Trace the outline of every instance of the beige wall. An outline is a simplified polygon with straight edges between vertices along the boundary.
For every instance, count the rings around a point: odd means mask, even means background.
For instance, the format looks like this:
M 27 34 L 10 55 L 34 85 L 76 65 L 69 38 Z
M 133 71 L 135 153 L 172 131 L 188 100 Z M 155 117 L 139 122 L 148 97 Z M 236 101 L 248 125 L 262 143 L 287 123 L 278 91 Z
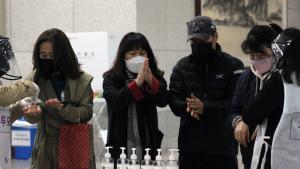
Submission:
M 165 71 L 165 79 L 169 82 L 170 75 L 174 66 L 180 58 L 187 56 L 190 52 L 190 47 L 186 40 L 187 37 L 186 22 L 194 16 L 194 0 L 137 0 L 137 31 L 141 32 L 147 37 L 155 53 L 160 68 Z M 164 134 L 164 137 L 162 147 L 163 152 L 166 153 L 169 148 L 177 148 L 177 143 L 179 124 L 179 118 L 173 115 L 169 108 L 167 107 L 162 110 L 159 110 L 158 116 L 159 120 L 159 127 Z
M 287 10 L 287 26 L 290 27 L 295 27 L 300 29 L 300 1 L 298 0 L 286 0 L 288 1 Z
M 142 32 L 148 39 L 157 57 L 160 68 L 165 71 L 165 77 L 168 82 L 173 67 L 179 59 L 185 56 L 190 52 L 190 48 L 188 43 L 186 43 L 187 33 L 186 26 L 186 22 L 191 19 L 194 15 L 194 0 L 141 0 L 137 0 L 137 31 Z
M 6 35 L 5 32 L 5 0 L 0 0 L 0 35 L 4 36 Z

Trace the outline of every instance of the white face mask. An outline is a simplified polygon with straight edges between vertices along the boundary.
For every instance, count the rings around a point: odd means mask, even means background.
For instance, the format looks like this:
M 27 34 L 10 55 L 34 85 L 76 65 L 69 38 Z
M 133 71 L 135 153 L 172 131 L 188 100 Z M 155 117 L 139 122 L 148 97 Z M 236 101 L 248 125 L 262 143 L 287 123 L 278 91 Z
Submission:
M 261 59 L 253 60 L 251 63 L 253 67 L 254 69 L 256 69 L 251 71 L 256 71 L 252 73 L 256 73 L 255 72 L 259 75 L 262 76 L 266 73 L 271 70 L 272 66 L 272 57 L 267 57 L 269 58 Z
M 141 56 L 136 56 L 134 57 L 129 59 L 124 62 L 126 62 L 126 66 L 129 71 L 133 73 L 139 73 L 139 71 L 140 71 L 145 60 L 145 57 Z

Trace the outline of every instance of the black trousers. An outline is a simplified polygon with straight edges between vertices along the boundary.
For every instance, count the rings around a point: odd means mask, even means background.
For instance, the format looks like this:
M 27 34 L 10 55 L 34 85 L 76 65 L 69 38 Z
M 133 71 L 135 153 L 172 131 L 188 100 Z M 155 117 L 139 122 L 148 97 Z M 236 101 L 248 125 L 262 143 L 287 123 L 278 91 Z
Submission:
M 192 154 L 194 155 L 188 154 L 184 154 L 180 153 L 179 158 L 179 169 L 238 169 L 237 158 L 236 156 L 210 156 L 204 155 L 206 156 L 200 155 L 202 156 L 198 155 Z

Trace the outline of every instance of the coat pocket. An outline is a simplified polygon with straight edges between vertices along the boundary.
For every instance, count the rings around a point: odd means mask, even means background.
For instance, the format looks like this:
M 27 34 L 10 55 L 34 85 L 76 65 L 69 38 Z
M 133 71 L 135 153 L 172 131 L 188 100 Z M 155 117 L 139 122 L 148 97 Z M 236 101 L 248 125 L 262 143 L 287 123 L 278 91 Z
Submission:
M 298 140 L 300 140 L 300 112 L 294 112 L 292 116 L 291 123 L 290 135 L 291 139 Z

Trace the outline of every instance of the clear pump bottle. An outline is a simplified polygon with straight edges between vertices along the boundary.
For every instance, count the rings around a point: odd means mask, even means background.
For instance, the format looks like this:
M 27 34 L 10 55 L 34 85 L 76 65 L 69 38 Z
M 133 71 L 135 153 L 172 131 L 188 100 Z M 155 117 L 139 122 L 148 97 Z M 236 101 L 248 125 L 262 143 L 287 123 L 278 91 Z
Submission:
M 157 149 L 158 155 L 157 154 L 156 159 L 153 163 L 153 169 L 165 169 L 165 162 L 162 157 L 161 153 L 161 149 Z
M 114 169 L 114 161 L 112 157 L 111 159 L 111 153 L 110 155 L 109 149 L 113 147 L 108 147 L 110 146 L 106 147 L 105 146 L 106 152 L 103 159 L 102 160 L 102 167 L 100 168 L 105 169 Z
M 136 150 L 136 148 L 132 148 L 132 156 L 131 154 L 130 159 L 128 169 L 140 169 L 140 164 L 137 160 L 137 156 L 135 152 Z
M 178 166 L 178 162 L 176 158 L 175 153 L 178 152 L 178 149 L 170 149 L 169 152 L 170 150 L 170 155 L 167 161 L 166 165 L 166 169 L 176 169 L 180 168 Z
M 152 169 L 153 165 L 153 163 L 151 159 L 151 156 L 149 154 L 150 148 L 146 148 L 145 151 L 146 151 L 146 155 L 144 156 L 144 160 L 142 160 L 141 167 L 141 169 Z
M 124 147 L 119 148 L 122 150 L 122 154 L 121 152 L 120 157 L 117 161 L 117 169 L 128 169 L 128 159 L 126 157 L 125 150 L 126 148 Z

